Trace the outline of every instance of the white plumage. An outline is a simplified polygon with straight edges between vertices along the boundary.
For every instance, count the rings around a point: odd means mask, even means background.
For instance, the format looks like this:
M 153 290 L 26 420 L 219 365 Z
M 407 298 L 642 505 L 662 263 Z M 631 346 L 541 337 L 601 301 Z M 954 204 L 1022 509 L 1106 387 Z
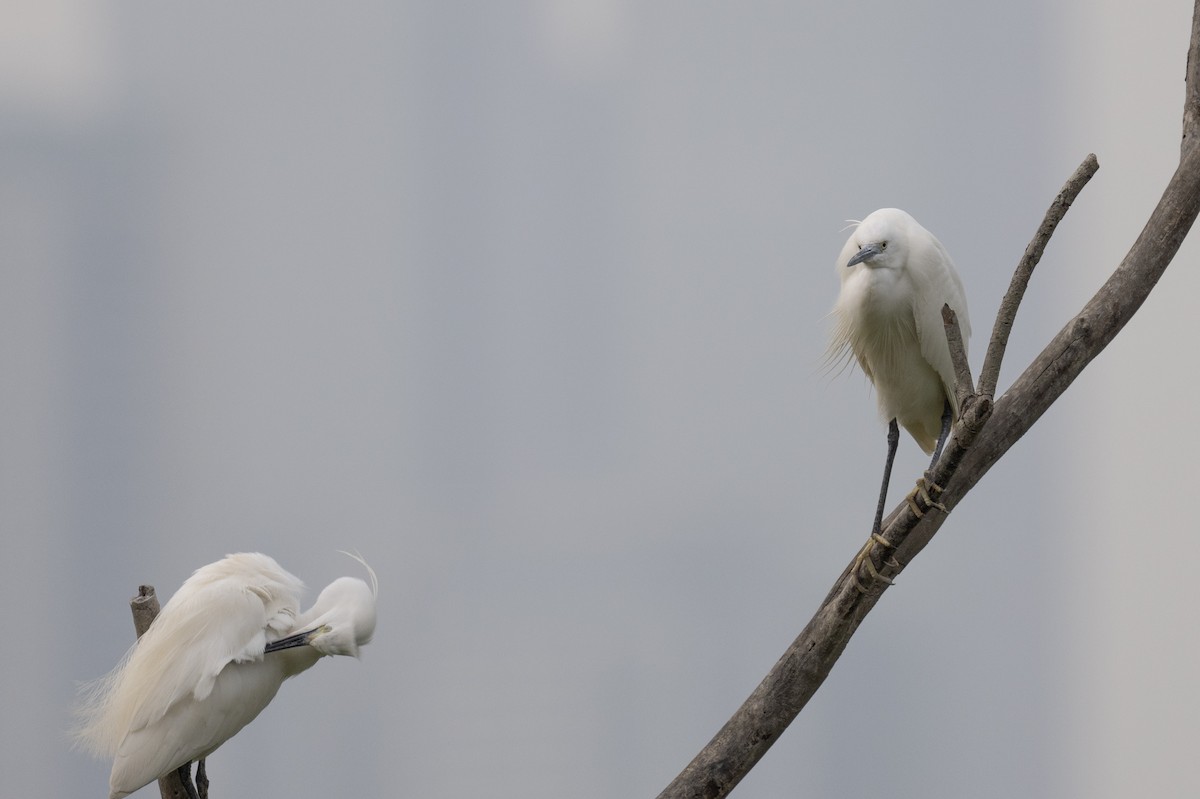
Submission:
M 184 583 L 115 670 L 86 688 L 76 736 L 82 747 L 114 760 L 110 783 L 110 799 L 119 799 L 183 765 L 206 757 L 253 719 L 270 703 L 284 680 L 308 669 L 323 655 L 358 655 L 359 647 L 370 641 L 374 631 L 377 582 L 368 565 L 371 585 L 357 578 L 343 577 L 330 584 L 306 613 L 298 611 L 302 583 L 267 555 L 241 552 L 199 569 Z
M 833 312 L 836 320 L 830 349 L 835 358 L 852 354 L 875 387 L 880 413 L 886 423 L 895 418 L 927 453 L 933 453 L 939 437 L 945 402 L 949 402 L 953 419 L 958 417 L 954 372 L 941 316 L 942 304 L 948 304 L 957 315 L 965 345 L 971 333 L 963 284 L 946 250 L 938 240 L 906 212 L 889 207 L 873 212 L 857 226 L 838 257 L 836 267 L 842 286 Z

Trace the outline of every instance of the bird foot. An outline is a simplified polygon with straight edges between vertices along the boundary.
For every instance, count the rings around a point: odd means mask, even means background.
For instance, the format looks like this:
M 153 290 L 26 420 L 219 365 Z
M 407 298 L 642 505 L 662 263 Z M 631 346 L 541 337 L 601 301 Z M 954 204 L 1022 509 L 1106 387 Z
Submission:
M 859 569 L 865 567 L 872 580 L 882 582 L 888 585 L 894 584 L 894 580 L 880 573 L 870 557 L 870 551 L 874 544 L 878 544 L 889 550 L 896 548 L 878 533 L 873 532 L 854 560 L 850 572 L 856 588 L 862 593 L 867 593 L 868 587 L 859 579 Z M 897 559 L 893 556 L 883 562 L 883 565 L 898 569 L 902 566 Z
M 927 481 L 924 476 L 918 478 L 915 488 L 906 497 L 907 504 L 917 519 L 922 518 L 929 509 L 936 508 L 947 514 L 948 508 L 941 502 L 936 500 L 933 496 L 942 494 L 943 488 L 932 481 Z

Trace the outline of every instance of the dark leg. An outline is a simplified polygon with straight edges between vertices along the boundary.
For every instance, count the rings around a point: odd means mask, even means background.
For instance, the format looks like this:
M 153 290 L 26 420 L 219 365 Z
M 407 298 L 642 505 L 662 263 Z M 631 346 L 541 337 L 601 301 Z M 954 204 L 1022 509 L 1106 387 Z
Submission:
M 195 780 L 199 799 L 208 799 L 208 792 L 209 782 L 206 772 L 206 763 L 205 759 L 200 759 L 197 763 L 195 775 Z
M 932 480 L 933 470 L 939 460 L 949 435 L 952 418 L 951 407 L 948 398 L 944 403 L 940 434 L 928 470 L 922 477 L 918 478 L 916 486 L 906 499 L 909 506 L 917 518 L 922 518 L 925 512 L 930 508 L 936 508 L 948 513 L 946 506 L 935 498 L 944 490 Z M 918 502 L 919 498 L 924 505 L 924 510 Z
M 871 535 L 856 557 L 851 569 L 851 577 L 859 591 L 866 592 L 867 588 L 858 577 L 859 568 L 865 566 L 869 575 L 874 579 L 892 585 L 893 580 L 880 574 L 870 558 L 871 549 L 876 544 L 889 548 L 893 546 L 881 536 L 882 519 L 895 455 L 898 447 L 899 431 L 896 419 L 891 419 L 887 437 L 888 449 L 883 478 Z M 899 564 L 892 560 L 889 564 L 899 569 Z
M 186 763 L 177 769 L 176 773 L 183 788 L 189 799 L 199 799 L 196 789 L 192 781 L 191 772 L 191 763 Z
M 887 435 L 888 449 L 882 483 L 872 530 L 872 536 L 880 535 L 882 519 L 886 501 L 894 459 L 898 446 L 899 434 L 897 420 L 891 419 Z
M 949 435 L 952 418 L 952 413 L 949 400 L 944 400 L 944 409 L 941 420 L 941 430 L 930 464 L 929 468 L 931 471 L 939 459 Z

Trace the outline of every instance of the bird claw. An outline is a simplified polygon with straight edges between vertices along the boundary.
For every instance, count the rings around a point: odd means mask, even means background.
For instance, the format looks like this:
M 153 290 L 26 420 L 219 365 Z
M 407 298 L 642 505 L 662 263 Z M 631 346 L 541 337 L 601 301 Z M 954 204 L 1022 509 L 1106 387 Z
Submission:
M 859 578 L 859 569 L 865 567 L 872 580 L 882 582 L 888 585 L 893 585 L 895 580 L 880 573 L 870 558 L 870 551 L 872 547 L 876 543 L 890 550 L 896 548 L 879 533 L 873 532 L 868 540 L 857 555 L 851 569 L 851 577 L 857 589 L 862 593 L 866 593 L 868 589 Z M 897 569 L 901 568 L 901 563 L 893 556 L 883 561 L 882 565 Z
M 916 518 L 921 519 L 929 509 L 936 508 L 945 513 L 949 512 L 945 504 L 932 498 L 935 493 L 939 495 L 943 492 L 943 488 L 932 481 L 927 481 L 923 476 L 918 478 L 915 488 L 906 496 L 906 502 Z M 924 509 L 920 507 L 917 500 L 924 504 Z

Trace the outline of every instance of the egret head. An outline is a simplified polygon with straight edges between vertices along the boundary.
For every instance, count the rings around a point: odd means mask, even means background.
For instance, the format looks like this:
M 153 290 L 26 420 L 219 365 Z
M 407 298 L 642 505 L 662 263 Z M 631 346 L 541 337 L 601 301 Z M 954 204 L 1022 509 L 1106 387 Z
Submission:
M 309 626 L 326 632 L 315 632 L 308 643 L 323 654 L 358 656 L 359 647 L 371 642 L 376 624 L 376 596 L 361 578 L 342 577 L 332 583 L 322 591 L 310 613 L 318 614 Z
M 897 209 L 881 209 L 868 216 L 856 229 L 850 240 L 854 246 L 846 246 L 848 251 L 857 248 L 845 264 L 847 268 L 861 263 L 872 269 L 900 268 L 904 264 L 910 216 L 906 213 Z
M 306 645 L 312 647 L 321 655 L 346 655 L 358 657 L 360 647 L 371 641 L 376 626 L 376 593 L 367 583 L 358 578 L 342 577 L 327 586 L 318 597 L 315 603 L 297 622 L 296 628 L 298 632 L 267 644 L 266 653 Z

